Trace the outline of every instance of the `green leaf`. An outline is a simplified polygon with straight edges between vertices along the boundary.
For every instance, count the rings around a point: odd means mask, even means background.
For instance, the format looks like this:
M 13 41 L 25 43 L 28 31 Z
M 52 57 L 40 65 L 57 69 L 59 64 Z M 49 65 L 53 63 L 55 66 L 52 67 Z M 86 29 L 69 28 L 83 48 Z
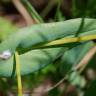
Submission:
M 47 65 L 47 64 L 51 64 L 54 60 L 60 56 L 62 50 L 60 49 L 62 48 L 52 48 L 54 49 L 49 49 L 37 50 L 33 50 L 24 54 L 20 55 L 21 70 L 21 74 L 25 75 L 23 74 L 28 74 L 32 72 L 36 71 L 41 68 Z M 11 76 L 14 68 L 13 63 L 14 65 L 14 61 L 12 56 L 10 59 L 6 60 L 4 60 L 0 61 L 1 66 L 0 67 L 0 75 L 3 76 Z
M 6 50 L 10 50 L 10 51 L 13 55 L 15 51 L 17 48 L 19 51 L 25 49 L 27 50 L 28 49 L 32 50 L 32 46 L 35 45 L 42 43 L 44 43 L 58 39 L 66 37 L 72 37 L 76 35 L 74 34 L 78 31 L 78 27 L 79 28 L 81 23 L 81 19 L 71 19 L 73 20 L 69 20 L 64 22 L 53 23 L 43 24 L 38 24 L 25 28 L 22 29 L 17 32 L 16 32 L 9 37 L 10 38 L 6 40 L 0 44 L 0 53 L 1 53 Z M 85 19 L 85 24 L 83 30 L 82 28 L 82 33 L 79 34 L 79 36 L 81 35 L 85 35 L 96 34 L 96 19 Z
M 91 42 L 87 42 L 81 43 L 81 44 L 77 46 L 72 48 L 72 49 L 66 51 L 62 57 L 60 64 L 61 64 L 59 68 L 60 68 L 60 72 L 63 76 L 68 72 L 72 70 L 73 70 L 74 66 L 75 66 L 81 61 L 79 60 L 83 60 L 82 59 L 87 52 L 91 49 L 94 44 L 90 41 Z
M 31 50 L 33 49 L 32 46 L 44 43 L 58 39 L 66 37 L 72 37 L 76 35 L 74 34 L 78 31 L 78 27 L 79 29 L 81 23 L 81 19 L 73 19 L 64 22 L 52 23 L 42 24 L 38 24 L 25 28 L 21 29 L 17 32 L 13 33 L 9 38 L 5 40 L 0 43 L 0 55 L 7 51 L 8 52 L 11 54 L 11 59 L 10 56 L 5 60 L 4 61 L 1 57 L 0 62 L 0 76 L 11 76 L 14 68 L 13 63 L 13 56 L 16 50 L 20 52 L 21 70 L 21 74 L 23 75 L 28 74 L 35 71 L 40 69 L 45 66 L 52 63 L 57 58 L 63 54 L 64 48 L 60 47 L 61 48 L 53 48 L 38 50 Z M 83 28 L 82 33 L 79 34 L 79 36 L 81 35 L 85 35 L 96 34 L 96 19 L 85 19 L 85 24 Z M 75 44 L 68 44 L 68 46 L 65 46 L 69 48 L 71 45 L 71 48 L 75 46 L 77 46 L 77 44 L 73 43 Z M 91 44 L 91 42 L 88 47 L 89 50 Z M 66 45 L 65 43 L 64 45 Z M 93 46 L 93 43 L 92 44 Z

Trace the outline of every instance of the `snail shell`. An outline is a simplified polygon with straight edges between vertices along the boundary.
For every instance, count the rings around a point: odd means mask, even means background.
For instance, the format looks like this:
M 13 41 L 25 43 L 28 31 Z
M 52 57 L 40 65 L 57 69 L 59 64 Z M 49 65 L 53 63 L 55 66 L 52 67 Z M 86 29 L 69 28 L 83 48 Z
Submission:
M 8 50 L 4 51 L 1 55 L 0 53 L 0 59 L 2 59 L 6 60 L 10 58 L 11 56 L 11 52 Z

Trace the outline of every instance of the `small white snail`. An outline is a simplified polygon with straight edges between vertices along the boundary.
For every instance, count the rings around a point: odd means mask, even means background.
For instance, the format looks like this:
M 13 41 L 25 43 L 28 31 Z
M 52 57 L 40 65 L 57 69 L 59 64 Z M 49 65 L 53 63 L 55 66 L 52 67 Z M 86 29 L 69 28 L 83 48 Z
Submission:
M 4 51 L 1 55 L 0 53 L 0 59 L 2 59 L 6 60 L 10 58 L 11 56 L 11 52 L 8 50 Z

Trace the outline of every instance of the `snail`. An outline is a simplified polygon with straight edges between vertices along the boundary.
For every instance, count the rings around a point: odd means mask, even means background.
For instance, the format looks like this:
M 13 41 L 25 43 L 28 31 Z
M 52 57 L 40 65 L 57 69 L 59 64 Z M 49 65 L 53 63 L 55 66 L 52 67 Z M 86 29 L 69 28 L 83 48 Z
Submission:
M 1 55 L 0 53 L 0 59 L 2 60 L 6 60 L 10 58 L 11 56 L 11 52 L 8 50 L 4 51 Z

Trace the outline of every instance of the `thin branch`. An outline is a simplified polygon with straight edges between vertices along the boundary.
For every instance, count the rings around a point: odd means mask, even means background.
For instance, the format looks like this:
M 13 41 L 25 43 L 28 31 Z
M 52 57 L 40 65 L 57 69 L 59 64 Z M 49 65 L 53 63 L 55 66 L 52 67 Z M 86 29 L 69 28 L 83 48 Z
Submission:
M 54 0 L 50 0 L 48 3 L 48 4 L 45 8 L 41 13 L 42 18 L 43 17 L 46 17 L 51 10 L 56 4 L 56 1 Z
M 89 50 L 89 51 L 84 57 L 79 64 L 76 64 L 78 65 L 74 68 L 77 70 L 81 68 L 82 66 L 86 66 L 88 63 L 92 58 L 95 54 L 96 52 L 96 46 L 95 46 L 93 47 Z
M 52 90 L 57 87 L 62 83 L 68 78 L 68 75 L 65 76 L 65 77 L 61 79 L 58 83 L 46 90 L 44 91 L 48 92 Z
M 27 25 L 32 25 L 34 21 L 29 14 L 23 5 L 20 0 L 12 0 L 12 1 L 16 8 L 20 13 L 26 21 Z
M 28 0 L 22 0 L 22 2 L 25 6 L 27 10 L 31 16 L 36 22 L 37 23 L 44 23 L 43 19 L 34 8 L 30 3 Z
M 73 69 L 77 70 L 81 68 L 83 66 L 84 66 L 83 69 L 84 69 L 90 60 L 91 58 L 92 60 L 92 58 L 96 52 L 96 46 L 94 46 L 94 47 L 89 50 L 89 51 L 84 57 L 78 65 L 74 67 L 76 68 Z M 68 78 L 68 75 L 67 75 L 56 84 L 52 87 L 46 90 L 46 92 L 48 92 L 52 90 L 57 87 Z M 80 72 L 82 71 L 81 69 Z

